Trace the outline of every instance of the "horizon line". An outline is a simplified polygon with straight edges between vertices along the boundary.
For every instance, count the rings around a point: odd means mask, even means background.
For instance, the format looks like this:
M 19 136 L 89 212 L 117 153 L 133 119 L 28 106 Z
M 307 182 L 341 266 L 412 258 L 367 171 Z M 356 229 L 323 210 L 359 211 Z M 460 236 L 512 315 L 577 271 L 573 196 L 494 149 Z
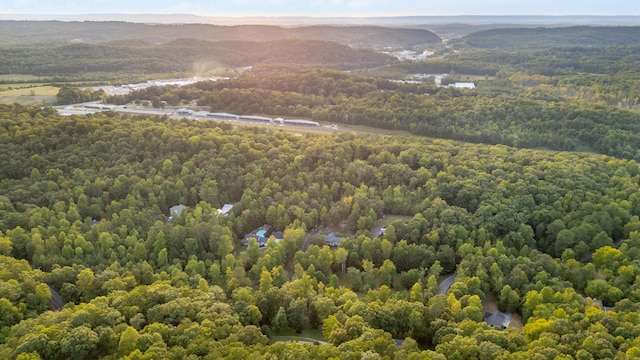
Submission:
M 356 19 L 377 18 L 409 18 L 432 17 L 555 17 L 640 17 L 640 14 L 591 14 L 587 13 L 581 14 L 524 14 L 520 13 L 506 14 L 434 14 L 412 15 L 408 14 L 384 15 L 312 15 L 306 14 L 260 15 L 210 14 L 203 14 L 176 12 L 119 12 L 97 13 L 88 12 L 78 13 L 40 13 L 4 12 L 0 12 L 0 16 L 57 16 L 66 17 L 87 16 L 138 15 L 161 16 L 172 16 L 177 15 L 184 16 L 224 18 L 288 18 L 292 17 L 297 18 L 352 18 Z

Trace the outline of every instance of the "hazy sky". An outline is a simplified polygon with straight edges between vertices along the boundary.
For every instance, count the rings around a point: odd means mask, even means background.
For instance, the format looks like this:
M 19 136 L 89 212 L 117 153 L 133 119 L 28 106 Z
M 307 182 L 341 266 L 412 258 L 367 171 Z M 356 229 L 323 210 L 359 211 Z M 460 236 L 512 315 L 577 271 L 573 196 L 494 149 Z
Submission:
M 40 0 L 0 0 L 0 14 L 73 14 L 96 13 L 184 13 L 213 16 L 350 16 L 354 17 L 371 16 L 429 15 L 640 15 L 640 1 L 636 0 L 305 0 L 189 0 L 86 0 L 64 1 Z

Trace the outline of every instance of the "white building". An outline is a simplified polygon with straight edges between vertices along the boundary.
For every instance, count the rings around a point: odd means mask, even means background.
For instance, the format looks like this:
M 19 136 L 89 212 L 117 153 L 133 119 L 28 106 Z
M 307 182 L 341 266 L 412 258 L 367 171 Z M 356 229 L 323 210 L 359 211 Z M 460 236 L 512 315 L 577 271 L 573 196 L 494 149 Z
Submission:
M 234 114 L 226 113 L 208 113 L 208 115 L 206 116 L 217 119 L 230 120 L 238 120 L 239 116 Z
M 475 89 L 475 84 L 471 82 L 457 82 L 452 85 L 456 88 L 463 89 Z
M 268 122 L 271 123 L 273 119 L 268 117 L 258 116 L 247 115 L 243 115 L 239 117 L 239 120 L 250 121 Z
M 319 123 L 314 121 L 309 120 L 297 119 L 288 119 L 283 122 L 287 125 L 307 126 L 319 126 Z
M 204 111 L 196 111 L 198 112 L 194 112 L 193 115 L 199 117 L 207 117 L 209 113 L 210 112 Z
M 233 206 L 233 204 L 224 204 L 224 206 L 220 209 L 216 210 L 218 211 L 218 215 L 222 215 L 227 216 L 230 211 L 232 210 Z

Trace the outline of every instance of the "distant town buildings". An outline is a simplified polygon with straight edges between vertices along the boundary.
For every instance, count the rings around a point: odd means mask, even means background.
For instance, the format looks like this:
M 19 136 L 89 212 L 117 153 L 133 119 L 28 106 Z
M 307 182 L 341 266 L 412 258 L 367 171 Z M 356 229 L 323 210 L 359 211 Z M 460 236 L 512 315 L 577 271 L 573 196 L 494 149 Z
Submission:
M 109 85 L 94 87 L 93 91 L 102 90 L 109 95 L 125 95 L 131 92 L 131 91 L 144 89 L 155 86 L 166 86 L 170 85 L 179 87 L 192 84 L 197 82 L 208 81 L 215 81 L 229 78 L 225 77 L 220 77 L 214 76 L 212 77 L 200 77 L 177 79 L 151 80 L 143 83 L 132 84 L 128 84 L 120 86 L 111 86 Z
M 387 52 L 385 53 L 393 56 L 402 61 L 414 61 L 412 62 L 422 61 L 428 58 L 434 54 L 434 52 L 429 50 L 423 50 L 422 52 L 413 50 L 404 50 L 400 51 L 395 51 Z
M 475 89 L 476 87 L 475 82 L 458 82 L 450 83 L 447 85 L 442 85 L 443 79 L 449 78 L 449 74 L 413 74 L 412 77 L 416 79 L 425 80 L 423 79 L 433 78 L 435 83 L 437 87 L 453 87 L 459 89 Z

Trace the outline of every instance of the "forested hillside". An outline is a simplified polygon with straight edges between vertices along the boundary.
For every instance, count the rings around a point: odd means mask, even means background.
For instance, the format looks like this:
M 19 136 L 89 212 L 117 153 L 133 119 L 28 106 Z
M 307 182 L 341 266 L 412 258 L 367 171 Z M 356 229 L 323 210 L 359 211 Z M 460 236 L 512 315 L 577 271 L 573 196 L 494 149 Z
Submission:
M 74 41 L 98 43 L 132 39 L 139 39 L 155 43 L 164 43 L 185 38 L 212 41 L 248 41 L 265 42 L 290 39 L 327 41 L 367 48 L 404 47 L 439 44 L 442 39 L 430 31 L 423 29 L 391 28 L 376 26 L 316 26 L 286 27 L 259 25 L 222 26 L 203 24 L 149 24 L 118 22 L 93 22 L 89 21 L 77 22 L 45 21 L 5 21 L 0 21 L 0 43 L 10 45 L 68 43 Z
M 597 26 L 574 26 L 572 27 L 550 28 L 528 28 L 494 29 L 479 31 L 468 35 L 460 39 L 454 39 L 450 43 L 455 46 L 466 46 L 476 48 L 511 50 L 534 49 L 577 46 L 592 47 L 623 46 L 632 45 L 637 46 L 640 33 L 640 27 L 621 26 L 617 27 Z
M 359 136 L 301 136 L 252 128 L 233 129 L 222 123 L 102 114 L 83 117 L 59 117 L 53 110 L 12 106 L 0 107 L 0 332 L 0 358 L 85 359 L 279 358 L 404 359 L 628 359 L 639 355 L 638 288 L 640 241 L 640 168 L 635 161 L 575 153 L 550 154 L 501 146 L 459 144 L 444 140 Z M 495 298 L 500 309 L 522 317 L 523 326 L 500 330 L 483 322 L 483 310 Z M 245 234 L 267 223 L 284 233 L 282 241 L 271 239 L 263 249 L 253 239 L 246 248 L 240 241 Z M 283 333 L 315 334 L 327 344 L 287 343 Z M 332 229 L 343 238 L 339 247 L 329 248 L 314 230 Z M 457 278 L 446 294 L 439 294 L 439 279 L 456 271 Z M 65 304 L 61 311 L 47 311 L 53 291 L 60 293 Z M 371 231 L 377 221 L 388 221 L 385 233 L 374 237 Z M 184 203 L 186 210 L 168 221 L 169 207 Z M 218 215 L 217 209 L 227 202 L 235 205 L 228 216 Z M 588 298 L 601 299 L 607 309 Z M 400 346 L 392 339 L 406 339 Z
M 439 50 L 436 56 L 425 61 L 400 64 L 397 68 L 413 73 L 448 73 L 453 71 L 459 74 L 469 74 L 493 76 L 511 74 L 515 72 L 522 72 L 532 75 L 555 76 L 599 74 L 636 76 L 640 70 L 638 66 L 638 44 L 637 39 L 640 32 L 640 27 L 583 27 L 519 29 L 495 29 L 476 32 L 461 38 L 452 40 Z
M 154 44 L 139 40 L 120 41 L 100 44 L 73 44 L 42 46 L 0 46 L 0 61 L 7 66 L 0 73 L 10 72 L 63 78 L 67 76 L 83 75 L 87 73 L 118 74 L 133 76 L 148 73 L 172 73 L 201 74 L 215 69 L 250 66 L 272 69 L 319 67 L 349 70 L 380 66 L 393 59 L 391 57 L 371 50 L 357 49 L 335 43 L 311 40 L 282 40 L 266 42 L 233 41 L 213 42 L 191 39 L 182 39 L 162 44 Z

